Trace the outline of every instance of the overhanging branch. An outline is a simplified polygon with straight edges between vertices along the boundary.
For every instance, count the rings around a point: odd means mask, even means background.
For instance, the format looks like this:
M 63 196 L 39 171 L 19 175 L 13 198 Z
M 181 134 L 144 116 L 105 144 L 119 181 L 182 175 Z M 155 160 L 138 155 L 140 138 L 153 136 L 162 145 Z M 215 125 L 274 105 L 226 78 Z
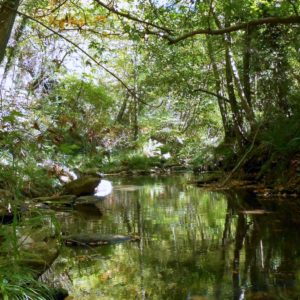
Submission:
M 109 11 L 115 14 L 126 18 L 133 21 L 150 26 L 163 31 L 169 34 L 171 34 L 172 30 L 169 29 L 162 26 L 157 25 L 148 21 L 143 20 L 136 17 L 132 15 L 127 12 L 125 13 L 118 10 L 111 5 L 103 3 L 101 0 L 95 0 L 95 2 Z
M 170 44 L 175 44 L 179 42 L 188 38 L 190 38 L 196 35 L 204 35 L 202 34 L 211 35 L 222 35 L 228 33 L 235 32 L 240 30 L 244 30 L 250 27 L 256 27 L 261 25 L 272 24 L 299 24 L 300 22 L 300 16 L 290 16 L 288 17 L 269 17 L 250 21 L 241 23 L 227 27 L 219 29 L 200 29 L 189 32 L 180 36 L 176 38 L 172 38 L 170 35 L 167 39 L 168 39 Z
M 53 29 L 42 22 L 28 15 L 17 10 L 16 11 L 17 14 L 22 16 L 35 22 L 61 38 L 66 41 L 77 49 L 90 59 L 97 65 L 103 69 L 118 81 L 122 84 L 129 93 L 132 94 L 133 92 L 125 83 L 122 79 L 111 71 L 110 70 L 95 59 L 87 52 L 71 40 L 60 33 L 54 30 Z
M 54 30 L 42 22 L 28 15 L 17 10 L 15 10 L 9 7 L 6 7 L 9 9 L 14 11 L 19 15 L 31 20 L 37 23 L 48 30 L 54 34 L 58 36 L 73 46 L 94 62 L 97 65 L 103 69 L 113 77 L 119 82 L 120 82 L 123 87 L 129 92 L 129 94 L 136 97 L 136 96 L 133 90 L 117 75 L 111 71 L 110 70 L 95 59 L 87 52 L 71 40 L 64 36 L 60 33 Z M 151 107 L 156 108 L 156 106 L 151 105 L 138 98 L 138 101 L 142 103 Z

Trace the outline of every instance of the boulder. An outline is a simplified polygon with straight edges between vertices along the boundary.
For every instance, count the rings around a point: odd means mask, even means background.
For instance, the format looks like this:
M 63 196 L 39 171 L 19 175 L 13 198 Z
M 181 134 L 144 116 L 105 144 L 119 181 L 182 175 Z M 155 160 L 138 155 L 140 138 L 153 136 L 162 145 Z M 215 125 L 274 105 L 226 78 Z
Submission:
M 63 192 L 64 195 L 70 194 L 78 196 L 89 195 L 93 195 L 95 191 L 95 189 L 99 184 L 101 180 L 99 177 L 83 177 L 66 184 L 64 187 Z

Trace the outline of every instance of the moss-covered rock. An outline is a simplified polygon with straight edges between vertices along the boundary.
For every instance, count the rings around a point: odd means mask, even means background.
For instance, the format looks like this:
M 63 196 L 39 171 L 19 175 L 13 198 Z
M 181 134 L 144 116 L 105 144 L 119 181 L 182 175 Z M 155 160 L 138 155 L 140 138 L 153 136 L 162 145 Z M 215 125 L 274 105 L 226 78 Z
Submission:
M 101 180 L 99 177 L 84 177 L 73 181 L 65 185 L 63 190 L 63 194 L 66 195 L 70 194 L 78 196 L 89 195 L 95 194 L 94 193 L 96 187 L 97 187 Z

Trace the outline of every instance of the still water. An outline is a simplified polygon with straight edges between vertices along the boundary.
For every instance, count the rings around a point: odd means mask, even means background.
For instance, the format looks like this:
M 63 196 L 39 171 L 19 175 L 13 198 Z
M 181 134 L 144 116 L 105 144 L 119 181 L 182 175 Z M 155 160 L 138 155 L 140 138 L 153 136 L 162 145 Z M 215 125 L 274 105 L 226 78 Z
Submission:
M 188 299 L 192 300 L 225 299 L 300 299 L 300 201 L 296 199 L 288 200 L 255 199 L 253 195 L 247 193 L 206 191 L 187 183 L 194 178 L 191 174 L 161 177 L 112 178 L 113 193 L 93 207 L 82 207 L 79 211 L 61 213 L 62 230 L 71 233 L 88 233 L 134 235 L 140 237 L 139 241 L 95 247 L 64 247 L 49 274 L 50 280 L 58 283 L 68 290 L 73 300 L 116 299 Z

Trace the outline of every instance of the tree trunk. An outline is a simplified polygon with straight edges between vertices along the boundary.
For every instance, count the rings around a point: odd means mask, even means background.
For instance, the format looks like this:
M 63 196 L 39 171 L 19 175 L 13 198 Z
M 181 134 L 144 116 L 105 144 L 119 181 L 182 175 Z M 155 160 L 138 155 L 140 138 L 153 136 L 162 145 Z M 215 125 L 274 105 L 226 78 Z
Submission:
M 234 131 L 230 122 L 227 109 L 225 100 L 218 97 L 218 104 L 220 112 L 222 118 L 222 122 L 224 130 L 225 137 L 225 141 L 228 140 L 234 135 L 233 132 Z M 219 77 L 219 72 L 215 59 L 213 52 L 213 48 L 211 42 L 210 37 L 207 36 L 207 39 L 208 53 L 212 66 L 215 79 L 215 91 L 217 95 L 222 95 L 221 82 L 220 75 Z
M 8 47 L 7 52 L 7 61 L 5 66 L 4 69 L 3 77 L 1 83 L 5 80 L 11 67 L 12 67 L 13 61 L 13 60 L 18 49 L 18 44 L 21 38 L 28 19 L 24 17 L 23 16 L 22 20 L 19 25 L 16 29 L 14 38 L 16 45 L 15 47 Z
M 226 47 L 228 51 L 230 66 L 234 81 L 240 100 L 241 106 L 245 113 L 246 120 L 252 125 L 254 122 L 254 113 L 252 109 L 247 100 L 246 94 L 244 90 L 243 86 L 241 82 L 237 66 L 234 59 L 233 53 L 231 49 L 231 39 L 229 35 L 225 37 L 225 42 L 227 43 Z
M 243 63 L 243 75 L 244 91 L 247 103 L 248 103 L 249 107 L 252 107 L 251 91 L 250 74 L 251 51 L 251 46 L 252 30 L 253 29 L 249 28 L 245 31 L 244 44 Z
M 138 128 L 138 98 L 135 92 L 135 95 L 133 99 L 134 103 L 134 107 L 133 112 L 134 116 L 133 117 L 133 136 L 135 142 L 138 138 L 139 129 Z
M 237 102 L 234 89 L 234 85 L 232 72 L 230 60 L 229 50 L 227 48 L 225 52 L 226 72 L 226 84 L 227 88 L 228 98 L 229 99 L 232 113 L 233 124 L 235 133 L 235 137 L 236 136 L 240 146 L 242 146 L 242 141 L 244 140 L 243 131 L 244 131 L 243 124 L 243 118 Z
M 138 82 L 138 49 L 136 45 L 133 59 L 133 76 L 134 86 L 133 105 L 133 138 L 135 142 L 138 138 L 139 130 L 138 118 L 139 110 L 139 97 L 138 93 L 139 89 Z
M 128 102 L 130 95 L 127 93 L 125 96 L 121 107 L 116 118 L 116 123 L 121 123 L 123 119 L 124 114 L 126 110 Z
M 226 70 L 227 68 L 226 74 L 230 67 L 231 76 L 232 80 L 231 79 L 233 94 L 234 92 L 233 82 L 235 84 L 240 100 L 241 107 L 244 111 L 245 119 L 249 122 L 252 132 L 255 127 L 255 117 L 253 109 L 248 103 L 246 99 L 245 92 L 242 85 L 237 67 L 235 62 L 233 53 L 231 49 L 231 37 L 229 33 L 224 34 L 224 41 L 226 53 Z M 215 22 L 218 28 L 221 29 L 222 25 L 213 6 L 212 9 Z M 226 10 L 225 15 L 225 27 L 230 26 L 230 12 Z
M 0 63 L 2 62 L 5 56 L 5 52 L 11 33 L 14 23 L 16 17 L 16 13 L 15 11 L 18 7 L 20 3 L 20 0 L 6 0 L 1 4 L 0 9 Z M 8 8 L 13 8 L 11 9 Z

